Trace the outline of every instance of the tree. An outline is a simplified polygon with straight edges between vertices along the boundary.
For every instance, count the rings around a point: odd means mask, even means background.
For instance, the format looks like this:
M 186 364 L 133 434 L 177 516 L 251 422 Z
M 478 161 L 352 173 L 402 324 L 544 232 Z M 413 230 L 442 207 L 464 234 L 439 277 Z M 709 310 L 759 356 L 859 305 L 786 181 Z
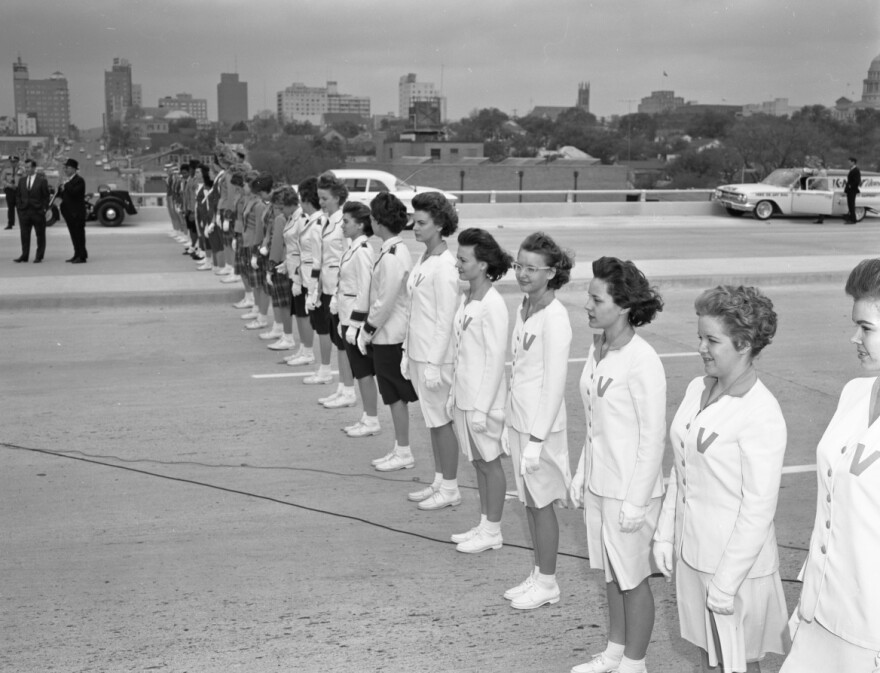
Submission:
M 108 148 L 111 150 L 116 150 L 124 154 L 137 149 L 140 145 L 140 140 L 131 128 L 115 121 L 110 123 L 108 130 Z
M 317 135 L 320 130 L 309 121 L 300 122 L 296 121 L 287 122 L 283 127 L 283 132 L 288 135 L 313 136 Z
M 352 121 L 345 120 L 336 123 L 332 125 L 332 128 L 342 135 L 347 139 L 353 138 L 361 133 L 361 128 Z
M 248 131 L 248 127 L 246 122 L 242 121 L 235 122 L 230 128 L 230 132 Z
M 735 118 L 733 114 L 724 113 L 710 110 L 708 110 L 700 114 L 692 117 L 687 120 L 684 126 L 684 130 L 686 134 L 692 137 L 713 138 L 720 138 L 725 137 L 735 122 Z

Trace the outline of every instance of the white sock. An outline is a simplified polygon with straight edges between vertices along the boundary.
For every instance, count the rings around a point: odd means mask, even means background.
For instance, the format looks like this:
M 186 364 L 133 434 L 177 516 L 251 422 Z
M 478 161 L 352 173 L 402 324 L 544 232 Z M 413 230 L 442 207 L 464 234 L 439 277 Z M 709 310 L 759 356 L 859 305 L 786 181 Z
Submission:
M 402 458 L 412 457 L 411 449 L 410 445 L 402 446 L 395 442 L 394 454 Z
M 312 347 L 308 347 L 302 346 L 301 349 L 301 355 L 306 356 L 313 356 L 313 349 Z
M 443 478 L 440 485 L 440 489 L 448 492 L 452 491 L 453 492 L 458 490 L 457 479 L 453 479 L 449 480 Z
M 366 425 L 378 425 L 379 421 L 378 420 L 378 416 L 370 416 L 365 413 L 362 418 L 362 422 Z
M 331 371 L 331 369 L 330 365 L 325 365 L 321 364 L 318 369 L 317 374 L 320 375 L 329 375 Z
M 340 393 L 347 397 L 355 397 L 356 395 L 354 386 L 345 386 L 342 384 L 340 384 Z
M 492 522 L 487 520 L 481 524 L 484 531 L 492 535 L 496 535 L 500 533 L 500 522 Z
M 539 565 L 535 565 L 531 575 L 532 579 L 537 578 L 540 573 Z
M 339 395 L 343 392 L 344 388 L 344 386 L 341 382 L 337 384 L 337 389 L 336 387 L 335 395 Z
M 550 588 L 556 584 L 556 579 L 555 574 L 543 574 L 538 572 L 536 579 L 536 583 L 540 586 L 546 588 Z
M 254 301 L 254 297 L 253 292 L 245 292 L 244 299 L 247 301 L 252 302 Z
M 443 480 L 442 472 L 435 472 L 433 480 L 431 484 L 431 488 L 435 491 L 439 489 Z
M 294 337 L 292 332 L 285 332 L 284 331 L 283 336 L 286 340 L 293 341 L 294 341 Z
M 268 314 L 267 312 L 265 313 L 259 313 L 259 319 L 264 322 L 268 322 Z
M 481 514 L 480 522 L 479 527 L 484 527 L 488 520 L 487 515 L 485 514 Z
M 610 658 L 617 660 L 620 660 L 623 656 L 625 647 L 624 644 L 620 644 L 609 641 L 608 642 L 606 649 L 604 653 Z
M 634 660 L 627 657 L 623 656 L 617 670 L 620 673 L 645 673 L 646 670 L 644 658 L 639 660 Z

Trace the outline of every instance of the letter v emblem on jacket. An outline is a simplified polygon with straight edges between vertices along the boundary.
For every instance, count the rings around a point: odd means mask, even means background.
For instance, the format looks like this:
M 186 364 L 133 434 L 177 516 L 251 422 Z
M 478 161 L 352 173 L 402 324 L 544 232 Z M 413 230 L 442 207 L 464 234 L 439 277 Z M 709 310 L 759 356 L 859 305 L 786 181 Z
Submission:
M 871 453 L 863 462 L 861 459 L 865 449 L 865 445 L 860 443 L 857 446 L 850 468 L 850 472 L 857 477 L 861 475 L 866 470 L 875 462 L 880 458 L 880 451 L 876 450 Z
M 416 279 L 414 283 L 416 287 L 420 286 L 423 281 L 424 281 L 425 277 L 423 274 L 419 274 Z
M 718 436 L 718 434 L 714 432 L 704 441 L 704 436 L 705 428 L 701 426 L 698 432 L 697 443 L 697 449 L 700 454 L 704 453 L 711 445 Z
M 462 331 L 466 331 L 469 325 L 472 321 L 474 319 L 470 316 L 468 316 L 463 319 L 462 327 Z
M 597 392 L 599 397 L 603 397 L 608 388 L 613 381 L 613 378 L 608 378 L 607 381 L 604 377 L 600 376 L 597 386 Z
M 526 333 L 523 337 L 523 342 L 522 340 L 524 350 L 528 351 L 537 336 L 533 334 L 531 335 Z

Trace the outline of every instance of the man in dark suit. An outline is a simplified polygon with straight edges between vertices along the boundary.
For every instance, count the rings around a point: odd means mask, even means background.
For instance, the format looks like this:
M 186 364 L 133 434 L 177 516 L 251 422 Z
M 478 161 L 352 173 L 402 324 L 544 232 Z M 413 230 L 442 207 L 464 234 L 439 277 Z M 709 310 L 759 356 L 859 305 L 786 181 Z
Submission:
M 18 180 L 20 176 L 19 163 L 19 157 L 15 155 L 9 156 L 10 167 L 3 172 L 3 186 L 7 209 L 7 225 L 5 229 L 9 230 L 13 228 L 15 224 L 16 200 Z
M 56 199 L 61 198 L 60 211 L 67 225 L 74 251 L 73 257 L 65 261 L 77 264 L 86 262 L 87 258 L 85 227 L 86 221 L 86 207 L 85 200 L 86 188 L 84 179 L 78 174 L 78 162 L 71 158 L 66 161 L 64 168 L 66 179 L 59 188 Z
M 855 205 L 856 195 L 860 193 L 861 176 L 860 171 L 857 165 L 857 160 L 854 156 L 849 158 L 850 165 L 850 169 L 847 176 L 844 192 L 846 196 L 848 209 L 848 214 L 844 219 L 845 224 L 855 224 L 857 220 L 855 212 Z
M 26 175 L 19 180 L 16 200 L 21 230 L 20 234 L 22 251 L 20 257 L 13 261 L 18 262 L 27 262 L 29 257 L 31 233 L 32 229 L 36 231 L 37 247 L 34 263 L 41 263 L 44 257 L 46 242 L 46 213 L 49 207 L 50 199 L 49 187 L 45 178 L 36 174 L 36 162 L 29 158 L 25 163 Z

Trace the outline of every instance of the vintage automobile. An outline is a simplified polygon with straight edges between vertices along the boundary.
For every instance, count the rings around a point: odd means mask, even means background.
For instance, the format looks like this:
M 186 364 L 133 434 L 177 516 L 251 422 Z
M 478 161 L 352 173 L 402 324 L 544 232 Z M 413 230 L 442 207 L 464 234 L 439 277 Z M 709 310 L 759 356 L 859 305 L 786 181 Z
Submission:
M 362 169 L 334 169 L 332 172 L 345 183 L 349 191 L 349 200 L 368 204 L 379 192 L 390 192 L 399 198 L 405 205 L 410 216 L 413 212 L 412 198 L 419 193 L 436 191 L 442 193 L 454 206 L 459 199 L 454 195 L 435 188 L 420 186 L 412 186 L 390 173 L 378 170 Z
M 725 208 L 728 214 L 736 217 L 750 212 L 756 219 L 766 220 L 773 215 L 798 216 L 843 216 L 848 212 L 844 190 L 848 171 L 840 169 L 819 170 L 810 168 L 784 168 L 775 170 L 759 183 L 724 185 L 716 188 L 711 198 Z M 862 171 L 861 193 L 856 198 L 856 220 L 861 221 L 867 212 L 880 213 L 880 174 Z
M 110 189 L 107 185 L 101 185 L 97 194 L 86 195 L 87 221 L 96 221 L 106 227 L 115 227 L 122 224 L 126 214 L 135 216 L 138 212 L 127 190 Z

